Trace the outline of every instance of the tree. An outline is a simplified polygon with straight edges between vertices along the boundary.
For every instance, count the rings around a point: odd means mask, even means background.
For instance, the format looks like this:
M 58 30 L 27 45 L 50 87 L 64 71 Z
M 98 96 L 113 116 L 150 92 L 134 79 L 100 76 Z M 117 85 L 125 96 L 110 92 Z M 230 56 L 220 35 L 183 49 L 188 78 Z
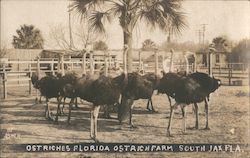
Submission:
M 100 41 L 95 42 L 93 46 L 93 49 L 96 50 L 100 50 L 104 51 L 108 50 L 108 47 L 106 43 L 100 40 Z
M 215 50 L 219 52 L 229 52 L 229 46 L 228 42 L 229 43 L 226 37 L 220 36 L 218 37 L 217 37 L 212 40 L 212 42 L 214 45 Z
M 1 49 L 0 47 L 0 58 L 6 57 L 5 56 L 8 52 L 5 46 L 4 45 Z
M 150 39 L 146 39 L 142 44 L 142 50 L 144 50 L 148 51 L 156 49 L 157 46 L 156 46 L 155 42 Z
M 250 61 L 250 56 L 249 52 L 250 48 L 250 39 L 245 39 L 241 40 L 235 47 L 233 47 L 231 56 L 230 60 L 231 62 L 235 62 L 239 63 L 237 62 L 249 63 Z
M 119 17 L 119 23 L 122 28 L 123 32 L 123 44 L 128 47 L 128 55 L 127 59 L 128 67 L 128 72 L 132 72 L 132 35 L 134 28 L 138 21 L 142 20 L 153 27 L 154 29 L 157 25 L 161 29 L 165 31 L 169 30 L 171 27 L 171 31 L 175 33 L 180 33 L 181 30 L 186 26 L 186 22 L 184 20 L 184 14 L 180 11 L 181 7 L 181 0 L 74 0 L 71 6 L 71 10 L 75 10 L 83 19 L 87 17 L 91 28 L 95 30 L 96 32 L 101 33 L 105 33 L 104 24 L 106 21 L 111 23 L 111 17 Z M 101 7 L 102 4 L 105 7 Z
M 179 43 L 174 42 L 170 42 L 166 41 L 161 45 L 161 49 L 168 51 L 170 51 L 170 49 L 172 49 L 176 51 L 186 51 L 195 52 L 203 50 L 203 49 L 208 47 L 209 44 L 207 43 L 205 43 L 205 45 L 195 43 L 192 41 L 187 41 Z
M 94 43 L 97 39 L 100 39 L 100 36 L 97 36 L 94 31 L 87 26 L 85 26 L 87 25 L 82 23 L 79 25 L 74 25 L 72 28 L 72 38 L 74 42 L 71 47 L 70 45 L 70 41 L 69 34 L 67 26 L 62 25 L 64 24 L 59 24 L 50 26 L 49 37 L 48 41 L 46 44 L 50 47 L 56 47 L 65 50 L 79 50 L 86 49 L 88 45 L 90 45 Z
M 14 48 L 21 49 L 42 49 L 44 45 L 44 40 L 39 29 L 37 29 L 32 25 L 25 25 L 25 24 L 21 26 L 21 28 L 16 30 L 17 36 L 15 34 L 13 37 L 12 46 L 13 44 Z

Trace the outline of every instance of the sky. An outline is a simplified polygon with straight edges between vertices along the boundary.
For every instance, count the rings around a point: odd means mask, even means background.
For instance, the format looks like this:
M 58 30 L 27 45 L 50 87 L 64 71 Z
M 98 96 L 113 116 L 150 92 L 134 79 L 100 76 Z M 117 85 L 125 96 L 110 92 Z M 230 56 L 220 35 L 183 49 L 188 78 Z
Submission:
M 182 4 L 183 11 L 186 13 L 186 19 L 188 26 L 179 36 L 175 36 L 173 40 L 178 42 L 191 41 L 198 42 L 198 37 L 197 30 L 202 28 L 201 24 L 206 24 L 205 40 L 211 42 L 213 38 L 221 35 L 226 36 L 231 40 L 238 41 L 245 38 L 249 38 L 250 34 L 250 1 L 244 0 L 237 1 L 231 0 L 211 0 L 213 1 L 205 0 L 184 0 Z M 51 27 L 58 25 L 65 26 L 66 29 L 68 25 L 68 16 L 67 7 L 70 1 L 62 0 L 1 0 L 0 12 L 1 14 L 1 23 L 0 27 L 1 39 L 1 45 L 7 45 L 8 49 L 12 47 L 11 42 L 13 37 L 16 33 L 16 29 L 20 28 L 20 25 L 27 24 L 31 24 L 40 29 L 44 38 L 46 43 L 45 47 L 50 48 L 49 43 L 49 34 Z M 153 30 L 143 23 L 139 23 L 134 30 L 133 47 L 136 48 L 141 47 L 143 41 L 149 38 L 159 45 L 163 42 L 167 40 L 167 34 L 157 29 Z M 111 24 L 106 24 L 106 34 L 105 41 L 111 49 L 120 49 L 123 45 L 123 41 L 122 30 L 118 24 L 118 20 L 114 20 Z M 79 17 L 74 14 L 72 22 L 73 28 L 80 23 Z

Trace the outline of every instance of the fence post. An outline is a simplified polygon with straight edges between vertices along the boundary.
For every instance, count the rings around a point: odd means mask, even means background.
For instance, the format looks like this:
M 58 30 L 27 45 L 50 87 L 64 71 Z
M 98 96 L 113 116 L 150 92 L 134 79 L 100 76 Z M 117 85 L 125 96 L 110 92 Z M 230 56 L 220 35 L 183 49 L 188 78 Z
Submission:
M 37 62 L 37 71 L 38 79 L 42 78 L 41 77 L 40 72 L 40 57 L 38 57 Z M 38 100 L 38 90 L 36 88 L 36 100 Z
M 38 56 L 37 63 L 37 72 L 38 78 L 39 80 L 41 76 L 40 75 L 40 58 Z
M 73 71 L 73 63 L 71 59 L 72 59 L 70 55 L 69 58 L 69 59 L 71 66 L 70 70 Z
M 20 62 L 19 64 L 20 59 L 18 59 L 18 84 L 20 84 Z
M 170 66 L 169 71 L 172 72 L 173 72 L 173 60 L 174 50 L 172 49 L 170 50 L 171 54 L 170 61 Z
M 155 74 L 158 75 L 158 64 L 159 66 L 158 61 L 158 50 L 155 50 Z
M 52 60 L 51 67 L 51 71 L 53 75 L 55 75 L 54 66 L 54 57 Z
M 229 86 L 231 86 L 231 82 L 232 74 L 232 66 L 230 62 L 228 65 L 229 71 L 229 75 L 228 73 L 229 77 L 228 75 L 229 81 Z
M 87 51 L 83 52 L 82 60 L 82 64 L 83 74 L 86 74 L 86 52 Z
M 104 75 L 107 76 L 108 76 L 108 69 L 109 65 L 108 67 L 108 61 L 106 60 L 109 60 L 109 55 L 107 59 L 107 55 L 105 52 L 104 59 Z M 110 63 L 109 62 L 109 64 L 110 64 Z
M 3 91 L 4 97 L 3 95 L 4 99 L 7 99 L 7 77 L 6 66 L 7 65 L 3 64 Z
M 62 54 L 60 54 L 59 61 L 60 59 L 61 67 L 61 71 L 63 77 L 65 75 L 64 62 L 64 55 Z
M 32 74 L 31 67 L 31 63 L 29 63 L 28 67 L 29 65 L 29 95 L 31 95 L 32 84 L 31 79 Z
M 143 70 L 142 69 L 142 64 L 141 51 L 139 49 L 139 71 Z
M 94 73 L 94 62 L 93 53 L 94 52 L 90 51 L 90 74 L 93 75 Z

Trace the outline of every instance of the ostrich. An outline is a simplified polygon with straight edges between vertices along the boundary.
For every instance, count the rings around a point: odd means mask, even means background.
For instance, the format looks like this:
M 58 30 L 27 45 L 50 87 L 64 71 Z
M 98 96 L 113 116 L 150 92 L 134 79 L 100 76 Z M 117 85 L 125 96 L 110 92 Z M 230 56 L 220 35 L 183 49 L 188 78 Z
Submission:
M 43 95 L 46 99 L 46 102 L 45 117 L 51 119 L 51 115 L 48 103 L 50 98 L 56 98 L 58 102 L 58 106 L 57 115 L 59 112 L 61 113 L 60 105 L 63 98 L 64 100 L 63 104 L 65 104 L 65 100 L 67 96 L 68 97 L 71 98 L 70 94 L 72 93 L 70 87 L 70 85 L 74 84 L 76 81 L 76 74 L 72 73 L 68 73 L 62 77 L 60 73 L 56 76 L 50 75 L 44 77 L 39 80 L 38 81 L 38 77 L 36 74 L 32 75 L 31 79 L 33 84 L 35 88 L 39 90 L 41 94 L 42 97 Z M 59 110 L 60 108 L 60 112 Z
M 144 77 L 139 75 L 138 73 L 129 73 L 128 76 L 128 81 L 127 85 L 122 93 L 122 96 L 121 103 L 118 108 L 118 118 L 120 122 L 120 123 L 124 120 L 127 115 L 128 111 L 129 113 L 129 123 L 131 127 L 135 127 L 132 122 L 132 114 L 133 104 L 135 100 L 142 99 L 150 99 L 152 96 L 153 92 L 155 88 L 155 84 Z
M 221 84 L 220 85 L 220 80 L 213 77 L 211 77 L 207 74 L 199 72 L 197 72 L 184 77 L 178 78 L 178 84 L 175 84 L 175 87 L 173 87 L 172 91 L 174 95 L 173 96 L 176 102 L 171 108 L 170 117 L 168 126 L 167 131 L 167 135 L 170 136 L 171 134 L 171 123 L 173 118 L 174 112 L 175 109 L 180 105 L 181 108 L 183 112 L 183 132 L 186 132 L 186 108 L 185 110 L 186 105 L 194 103 L 196 115 L 196 120 L 195 127 L 198 128 L 198 108 L 197 103 L 199 103 L 203 101 L 205 101 L 206 118 L 206 129 L 208 129 L 208 99 L 209 95 L 217 89 L 218 89 Z
M 31 80 L 33 87 L 38 90 L 40 89 L 39 82 L 39 78 L 37 73 L 32 73 Z M 42 96 L 40 95 L 39 101 L 37 97 L 35 100 L 37 104 L 37 102 L 41 103 L 42 101 L 41 100 Z
M 122 74 L 114 78 L 108 77 L 102 75 L 97 79 L 84 79 L 82 78 L 77 81 L 76 85 L 75 94 L 80 97 L 80 98 L 89 102 L 93 103 L 93 107 L 91 109 L 91 122 L 90 137 L 96 142 L 98 142 L 97 135 L 97 120 L 100 107 L 101 106 L 108 105 L 112 105 L 118 102 L 121 93 L 125 82 L 125 74 Z M 71 98 L 71 104 L 73 101 L 72 100 Z
M 156 90 L 158 86 L 159 81 L 159 77 L 154 73 L 149 73 L 142 76 L 142 77 L 148 81 L 152 83 L 153 87 L 153 90 L 151 95 L 148 99 L 147 97 L 148 101 L 147 104 L 147 109 L 150 111 L 155 112 L 155 110 L 153 106 L 152 97 L 154 90 Z
M 126 65 L 128 46 L 125 45 L 124 49 L 123 56 L 124 73 L 113 78 L 101 75 L 98 79 L 89 79 L 80 81 L 80 79 L 76 84 L 76 95 L 80 97 L 82 99 L 92 103 L 93 105 L 90 111 L 91 115 L 91 120 L 90 118 L 91 125 L 90 132 L 90 136 L 95 142 L 99 142 L 97 138 L 97 120 L 99 112 L 100 106 L 108 105 L 112 105 L 118 102 L 120 96 L 127 84 L 127 69 Z
M 58 81 L 60 86 L 59 93 L 58 103 L 56 119 L 55 121 L 57 122 L 58 120 L 58 115 L 65 112 L 63 112 L 64 107 L 66 98 L 74 99 L 70 101 L 75 101 L 75 105 L 77 109 L 78 108 L 77 101 L 77 96 L 75 94 L 75 89 L 74 85 L 76 84 L 78 77 L 77 79 L 77 74 L 73 72 L 69 73 L 67 73 L 63 76 L 57 76 L 59 77 Z M 68 117 L 68 124 L 70 120 L 71 111 L 72 107 L 71 108 L 72 103 L 70 103 L 70 105 Z M 63 103 L 63 106 L 62 108 L 60 108 L 60 104 Z M 62 101 L 63 98 L 63 102 Z
M 60 85 L 57 77 L 50 75 L 52 76 L 46 76 L 42 78 L 41 79 L 36 81 L 34 84 L 39 90 L 41 94 L 42 97 L 43 95 L 46 99 L 45 118 L 52 119 L 49 107 L 49 99 L 53 98 L 57 98 L 57 101 L 59 101 L 58 98 L 59 97 Z

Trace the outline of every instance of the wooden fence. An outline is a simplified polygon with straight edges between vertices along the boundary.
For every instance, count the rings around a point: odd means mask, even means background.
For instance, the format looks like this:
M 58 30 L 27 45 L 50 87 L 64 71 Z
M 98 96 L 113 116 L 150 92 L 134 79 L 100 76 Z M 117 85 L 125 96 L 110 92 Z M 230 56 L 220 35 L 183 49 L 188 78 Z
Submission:
M 10 60 L 2 65 L 0 69 L 0 76 L 2 85 L 3 98 L 7 98 L 8 88 L 13 87 L 28 87 L 29 94 L 32 95 L 32 88 L 31 77 L 33 72 L 37 72 L 38 76 L 42 77 L 46 73 L 50 73 L 55 74 L 62 71 L 64 68 L 72 72 L 72 70 L 81 74 L 85 71 L 87 72 L 98 73 L 104 66 L 106 63 L 110 67 L 122 67 L 122 61 L 109 61 L 105 63 L 106 60 L 102 61 L 96 61 L 77 59 L 64 59 L 62 62 L 57 59 L 39 59 L 37 60 L 31 60 L 27 61 L 19 60 Z M 215 77 L 221 79 L 224 85 L 244 85 L 246 81 L 248 85 L 249 74 L 248 73 L 248 68 L 245 64 L 239 63 L 233 63 L 229 64 L 219 64 L 213 67 L 212 72 Z M 155 72 L 157 66 L 153 63 L 143 63 L 142 61 L 133 62 L 134 71 L 142 70 L 146 73 L 151 72 Z M 196 65 L 198 72 L 203 72 L 208 73 L 208 68 L 201 65 Z M 178 65 L 174 65 L 176 71 L 181 68 L 185 68 L 185 65 Z M 193 72 L 195 67 L 193 65 L 189 65 L 189 72 Z M 163 66 L 160 62 L 157 69 L 162 70 Z M 7 65 L 12 65 L 11 69 Z

